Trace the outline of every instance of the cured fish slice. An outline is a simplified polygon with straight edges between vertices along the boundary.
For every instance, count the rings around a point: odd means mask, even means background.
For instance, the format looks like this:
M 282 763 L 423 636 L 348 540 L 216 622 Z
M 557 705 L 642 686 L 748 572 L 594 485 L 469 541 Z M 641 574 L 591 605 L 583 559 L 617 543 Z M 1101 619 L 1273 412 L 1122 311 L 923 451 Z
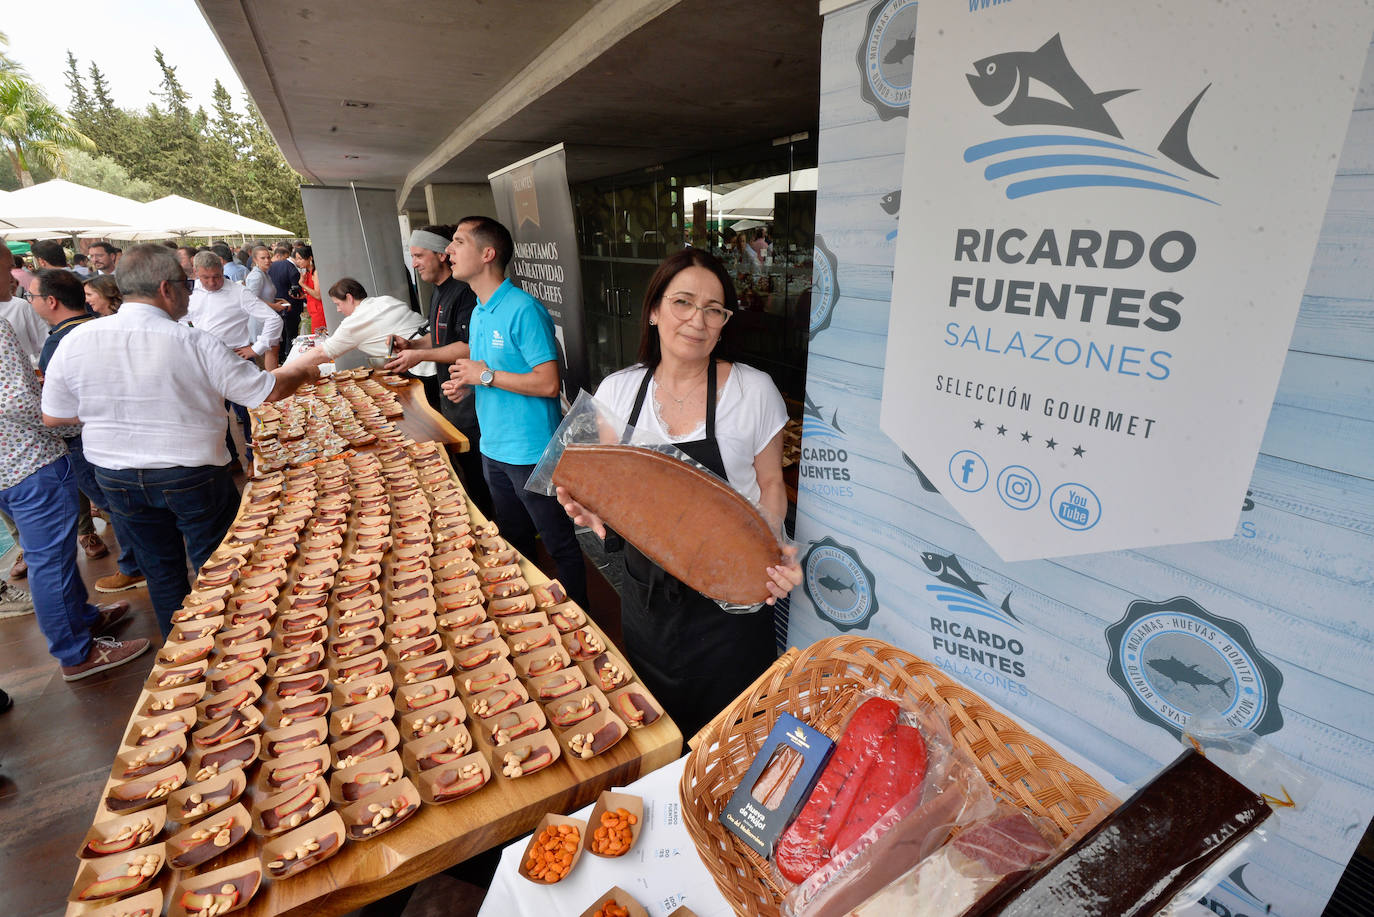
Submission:
M 714 599 L 748 605 L 769 599 L 766 569 L 782 560 L 778 544 L 768 523 L 746 499 L 716 477 L 671 456 L 634 446 L 568 444 L 553 474 L 554 483 L 567 489 L 571 496 L 602 519 L 666 571 L 689 586 Z

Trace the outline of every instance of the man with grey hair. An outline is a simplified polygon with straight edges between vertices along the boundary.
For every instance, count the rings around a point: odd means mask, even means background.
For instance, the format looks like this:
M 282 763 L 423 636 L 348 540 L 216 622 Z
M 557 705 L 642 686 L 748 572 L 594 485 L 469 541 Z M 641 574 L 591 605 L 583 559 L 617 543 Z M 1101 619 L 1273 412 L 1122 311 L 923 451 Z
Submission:
M 122 258 L 116 277 L 125 301 L 117 314 L 84 325 L 70 333 L 49 364 L 42 396 L 43 421 L 50 426 L 84 423 L 84 449 L 123 535 L 128 532 L 164 636 L 171 628 L 171 616 L 188 593 L 187 551 L 194 567 L 200 567 L 222 539 L 238 510 L 238 493 L 227 467 L 230 457 L 223 444 L 224 400 L 251 407 L 288 396 L 304 382 L 319 378 L 314 367 L 298 365 L 265 372 L 209 334 L 178 322 L 188 311 L 191 284 L 173 252 L 158 244 L 132 247 Z
M 277 364 L 276 344 L 281 335 L 282 317 L 243 285 L 227 280 L 220 257 L 215 251 L 199 252 L 193 260 L 197 283 L 191 297 L 187 316 L 191 324 L 217 338 L 242 358 L 252 361 L 261 356 L 267 369 L 274 369 Z M 247 465 L 252 461 L 251 428 L 247 407 L 232 402 L 226 406 L 233 410 L 243 430 Z M 237 451 L 231 435 L 226 428 L 226 444 L 232 461 L 237 461 Z M 254 332 L 253 321 L 258 323 L 258 331 Z

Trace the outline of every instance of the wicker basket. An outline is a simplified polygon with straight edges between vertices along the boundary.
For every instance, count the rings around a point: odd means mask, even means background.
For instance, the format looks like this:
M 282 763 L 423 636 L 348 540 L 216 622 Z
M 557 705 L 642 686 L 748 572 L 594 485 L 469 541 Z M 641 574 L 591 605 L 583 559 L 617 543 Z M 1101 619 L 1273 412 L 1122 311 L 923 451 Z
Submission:
M 836 739 L 858 691 L 874 686 L 916 703 L 933 702 L 945 711 L 954 740 L 977 760 L 995 795 L 1035 815 L 1049 817 L 1065 836 L 1102 801 L 1111 798 L 1098 783 L 972 691 L 949 678 L 934 665 L 882 641 L 869 638 L 840 636 L 821 641 L 803 650 L 790 649 L 692 740 L 680 787 L 685 823 L 720 891 L 739 914 L 777 916 L 783 892 L 773 881 L 768 863 L 721 825 L 719 815 L 759 750 L 781 711 L 789 712 Z

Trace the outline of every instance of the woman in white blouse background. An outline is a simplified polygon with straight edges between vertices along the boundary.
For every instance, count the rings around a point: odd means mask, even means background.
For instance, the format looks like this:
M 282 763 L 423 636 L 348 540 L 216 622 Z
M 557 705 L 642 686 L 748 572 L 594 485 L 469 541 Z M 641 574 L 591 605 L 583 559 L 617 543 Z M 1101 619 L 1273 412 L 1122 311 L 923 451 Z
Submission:
M 388 295 L 368 296 L 362 284 L 352 278 L 343 278 L 328 289 L 328 296 L 344 319 L 322 345 L 312 349 L 296 359 L 314 365 L 330 362 L 354 350 L 361 352 L 375 366 L 389 359 L 389 344 L 392 334 L 411 339 L 424 324 L 424 318 L 403 302 Z M 410 373 L 417 376 L 434 375 L 437 364 L 426 362 L 417 365 Z

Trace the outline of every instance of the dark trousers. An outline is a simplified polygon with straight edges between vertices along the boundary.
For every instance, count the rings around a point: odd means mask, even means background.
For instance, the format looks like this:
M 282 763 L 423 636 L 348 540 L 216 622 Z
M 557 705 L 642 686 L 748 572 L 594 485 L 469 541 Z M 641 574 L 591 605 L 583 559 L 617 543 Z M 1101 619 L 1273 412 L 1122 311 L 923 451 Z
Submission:
M 243 465 L 251 475 L 252 449 L 252 442 L 251 421 L 248 408 L 245 406 L 226 401 L 226 408 L 232 409 L 242 428 L 245 447 L 245 458 Z M 232 427 L 226 425 L 226 444 L 231 460 L 236 460 L 238 455 L 232 434 Z
M 147 580 L 150 597 L 161 631 L 165 636 L 171 628 L 171 617 L 190 591 L 187 573 L 187 553 L 194 568 L 198 569 L 220 543 L 237 513 L 240 497 L 226 466 L 202 466 L 189 468 L 111 470 L 98 467 L 94 470 L 114 516 L 118 519 L 118 534 L 131 540 L 137 562 Z
M 466 491 L 472 501 L 486 518 L 493 518 L 494 510 L 491 493 L 485 479 L 483 468 L 483 459 L 480 453 L 480 428 L 474 427 L 470 429 L 459 429 L 469 442 L 469 449 L 465 452 L 450 452 L 450 456 L 456 465 Z
M 82 446 L 82 436 L 77 436 L 66 440 L 70 461 L 81 493 L 85 495 L 91 503 L 102 508 L 107 508 L 107 501 L 95 476 L 94 467 L 86 460 Z M 131 541 L 120 533 L 112 517 L 110 521 L 120 545 L 120 552 L 117 562 L 117 569 L 127 576 L 136 576 L 140 573 L 133 551 Z
M 536 534 L 543 538 L 546 549 L 555 562 L 559 579 L 571 600 L 584 609 L 588 608 L 585 566 L 573 524 L 555 497 L 536 493 L 524 488 L 535 466 L 506 464 L 482 455 L 483 472 L 490 490 L 494 508 L 494 518 L 502 536 L 532 563 L 536 556 Z
M 0 491 L 0 508 L 19 526 L 19 543 L 29 567 L 28 582 L 37 620 L 52 655 L 63 665 L 79 665 L 86 660 L 92 643 L 91 628 L 98 619 L 98 610 L 87 601 L 87 591 L 77 567 L 76 554 L 78 488 L 69 457 L 63 456 L 38 470 L 13 486 Z
M 299 334 L 302 315 L 304 306 L 300 305 L 293 305 L 282 314 L 283 323 L 282 336 L 278 345 L 278 355 L 279 363 L 285 363 L 289 356 L 293 341 Z

